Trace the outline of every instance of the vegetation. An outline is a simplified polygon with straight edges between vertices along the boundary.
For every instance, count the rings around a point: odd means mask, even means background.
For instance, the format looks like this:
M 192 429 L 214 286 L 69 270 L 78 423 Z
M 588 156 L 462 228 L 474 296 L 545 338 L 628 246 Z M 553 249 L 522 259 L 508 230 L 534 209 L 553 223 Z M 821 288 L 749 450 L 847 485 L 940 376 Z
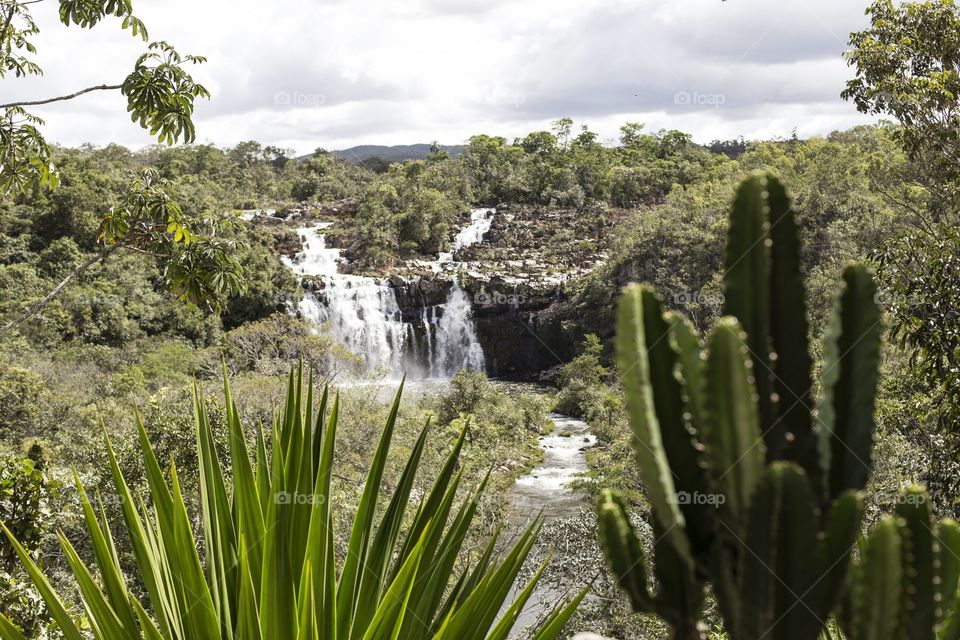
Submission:
M 167 481 L 140 420 L 137 426 L 150 488 L 150 505 L 135 499 L 119 467 L 109 438 L 106 442 L 114 485 L 136 561 L 138 580 L 148 593 L 152 617 L 127 583 L 109 524 L 98 512 L 78 478 L 76 482 L 96 560 L 96 574 L 87 567 L 68 538 L 60 534 L 60 542 L 81 594 L 86 624 L 70 613 L 39 567 L 6 524 L 3 530 L 65 636 L 79 640 L 87 623 L 96 638 L 228 638 L 301 637 L 320 638 L 440 637 L 505 638 L 535 586 L 539 573 L 498 618 L 536 534 L 536 521 L 512 547 L 498 555 L 497 536 L 492 537 L 480 557 L 456 573 L 455 566 L 486 481 L 454 508 L 460 477 L 456 465 L 466 435 L 461 433 L 431 491 L 422 499 L 408 528 L 401 529 L 430 425 L 422 430 L 380 522 L 375 525 L 377 503 L 400 402 L 399 391 L 383 431 L 357 508 L 345 561 L 336 563 L 331 493 L 339 397 L 329 406 L 326 390 L 315 409 L 312 380 L 308 380 L 304 395 L 303 369 L 290 374 L 287 398 L 267 437 L 259 431 L 252 459 L 238 409 L 225 382 L 226 421 L 230 432 L 230 465 L 234 480 L 229 484 L 218 456 L 206 405 L 197 395 L 194 401 L 201 509 L 203 516 L 203 557 L 198 550 L 175 464 Z M 533 637 L 545 639 L 556 638 L 586 590 L 553 612 Z M 7 617 L 0 614 L 0 632 L 6 638 L 26 638 Z
M 796 221 L 782 185 L 773 178 L 754 177 L 742 185 L 730 218 L 724 310 L 731 315 L 719 321 L 707 339 L 706 358 L 702 357 L 697 336 L 682 315 L 665 313 L 652 290 L 634 286 L 625 292 L 618 319 L 618 359 L 640 470 L 654 516 L 657 592 L 649 594 L 643 552 L 622 500 L 608 491 L 599 511 L 600 534 L 610 565 L 636 610 L 657 613 L 672 625 L 675 638 L 700 638 L 699 616 L 704 603 L 704 577 L 708 577 L 729 633 L 735 638 L 786 637 L 815 639 L 835 606 L 845 580 L 851 547 L 859 534 L 863 490 L 869 472 L 874 428 L 873 415 L 880 332 L 872 278 L 864 266 L 850 266 L 844 273 L 845 286 L 830 324 L 821 379 L 821 402 L 815 417 L 809 402 L 812 380 Z
M 0 638 L 505 637 L 522 603 L 497 618 L 513 595 L 536 600 L 525 584 L 561 591 L 590 579 L 595 597 L 576 596 L 533 632 L 544 638 L 586 629 L 615 637 L 806 638 L 955 638 L 960 630 L 956 597 L 960 479 L 960 347 L 958 340 L 958 8 L 954 1 L 875 2 L 868 9 L 869 25 L 850 36 L 851 79 L 842 95 L 862 112 L 892 119 L 819 137 L 696 143 L 685 133 L 626 122 L 613 144 L 567 117 L 514 139 L 478 133 L 456 149 L 434 144 L 411 160 L 385 156 L 352 164 L 321 148 L 306 156 L 250 140 L 226 149 L 194 142 L 193 107 L 207 92 L 189 74 L 202 57 L 182 56 L 166 42 L 150 43 L 123 84 L 91 87 L 52 102 L 106 89 L 123 94 L 132 117 L 162 144 L 133 151 L 119 146 L 64 148 L 46 143 L 26 101 L 0 105 L 0 519 Z M 297 228 L 323 219 L 328 244 L 341 249 L 356 273 L 408 277 L 451 245 L 477 206 L 499 207 L 487 241 L 457 253 L 473 263 L 461 286 L 513 289 L 523 302 L 477 307 L 478 323 L 503 319 L 537 335 L 557 362 L 545 375 L 557 388 L 520 391 L 464 370 L 441 388 L 389 402 L 380 383 L 330 331 L 295 316 L 303 289 L 283 260 L 300 249 Z M 494 534 L 504 523 L 504 492 L 544 456 L 537 439 L 551 430 L 550 409 L 587 420 L 598 444 L 583 444 L 589 469 L 574 485 L 602 503 L 599 512 L 545 522 L 519 532 L 510 546 Z M 35 74 L 33 0 L 0 0 L 0 78 Z M 113 18 L 148 42 L 129 2 L 57 0 L 62 23 L 89 29 Z M 336 403 L 315 389 L 359 378 Z M 225 371 L 232 381 L 226 397 L 202 391 Z M 186 588 L 210 606 L 191 607 Z M 605 575 L 602 542 L 615 574 Z M 286 376 L 297 360 L 304 373 Z
M 98 251 L 78 264 L 67 263 L 59 281 L 46 295 L 0 327 L 0 333 L 7 332 L 32 316 L 54 299 L 71 281 L 121 248 L 152 253 L 161 261 L 166 286 L 183 299 L 217 308 L 223 305 L 224 299 L 245 290 L 241 268 L 232 256 L 234 245 L 219 239 L 220 220 L 208 215 L 187 215 L 168 193 L 166 181 L 149 171 L 133 180 L 125 194 L 100 216 Z M 91 86 L 69 95 L 34 101 L 15 101 L 0 105 L 0 194 L 25 194 L 39 188 L 55 188 L 60 180 L 54 161 L 54 154 L 38 128 L 43 121 L 27 112 L 26 107 L 74 99 L 91 91 L 118 90 L 126 97 L 131 118 L 162 143 L 191 142 L 196 138 L 192 119 L 195 99 L 210 97 L 206 88 L 195 82 L 185 67 L 206 61 L 200 56 L 179 54 L 169 42 L 151 42 L 122 84 Z M 40 31 L 31 13 L 33 1 L 5 0 L 0 6 L 0 77 L 42 75 L 42 69 L 31 57 L 37 50 L 29 40 Z M 58 0 L 61 23 L 90 29 L 109 16 L 121 19 L 123 28 L 148 41 L 146 26 L 133 13 L 131 0 Z

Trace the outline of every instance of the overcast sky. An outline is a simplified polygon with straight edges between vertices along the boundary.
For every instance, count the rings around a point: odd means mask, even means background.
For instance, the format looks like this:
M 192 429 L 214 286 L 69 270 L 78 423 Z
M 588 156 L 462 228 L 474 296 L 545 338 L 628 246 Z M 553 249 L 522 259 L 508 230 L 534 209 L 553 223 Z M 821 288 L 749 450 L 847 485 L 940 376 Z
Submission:
M 433 141 L 457 145 L 476 132 L 512 136 L 549 127 L 550 120 L 569 115 L 611 141 L 624 121 L 641 121 L 650 129 L 675 128 L 692 133 L 697 141 L 736 137 L 810 136 L 868 121 L 838 97 L 851 72 L 842 58 L 849 32 L 865 26 L 864 0 L 311 0 L 135 0 L 135 12 L 148 26 L 151 38 L 171 41 L 181 52 L 206 55 L 210 61 L 194 74 L 214 95 L 196 111 L 198 140 L 228 146 L 249 138 L 306 152 L 320 146 L 333 150 L 357 144 L 400 144 Z M 70 92 L 96 83 L 120 83 L 145 45 L 110 20 L 89 31 L 58 24 L 52 2 L 33 5 L 43 33 L 35 40 L 45 75 L 42 80 L 3 80 L 3 98 L 38 98 Z M 149 136 L 129 121 L 120 93 L 87 96 L 35 111 L 47 120 L 48 139 L 69 145 L 116 142 L 134 147 L 150 143 Z

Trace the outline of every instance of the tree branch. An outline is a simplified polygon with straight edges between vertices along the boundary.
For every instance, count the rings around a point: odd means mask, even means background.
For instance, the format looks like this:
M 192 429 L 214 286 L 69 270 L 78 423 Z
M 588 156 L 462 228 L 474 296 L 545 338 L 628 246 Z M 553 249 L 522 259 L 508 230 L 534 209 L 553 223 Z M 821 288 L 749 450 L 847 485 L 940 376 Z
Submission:
M 72 271 L 53 289 L 43 298 L 31 306 L 17 317 L 0 328 L 0 335 L 16 327 L 33 316 L 49 303 L 75 278 L 79 276 L 92 265 L 105 259 L 123 245 L 119 244 L 114 244 L 84 261 Z
M 3 43 L 5 39 L 6 33 L 12 21 L 17 6 L 16 2 L 12 2 L 10 6 L 9 10 L 6 15 L 4 24 L 1 30 L 0 28 L 0 43 Z
M 89 92 L 101 90 L 114 90 L 122 88 L 123 84 L 113 85 L 108 85 L 104 84 L 83 89 L 72 94 L 47 99 L 32 101 L 21 101 L 4 104 L 0 104 L 0 108 L 4 108 L 43 105 L 59 101 L 63 101 L 72 99 Z

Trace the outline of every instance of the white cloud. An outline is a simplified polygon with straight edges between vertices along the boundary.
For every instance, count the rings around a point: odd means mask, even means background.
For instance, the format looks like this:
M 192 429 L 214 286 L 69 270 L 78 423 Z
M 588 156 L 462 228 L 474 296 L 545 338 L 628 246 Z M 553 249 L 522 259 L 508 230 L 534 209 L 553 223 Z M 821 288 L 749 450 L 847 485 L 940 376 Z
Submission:
M 212 102 L 197 106 L 198 138 L 227 146 L 247 138 L 292 147 L 299 152 L 364 143 L 459 142 L 478 132 L 512 136 L 547 127 L 551 120 L 568 115 L 612 139 L 624 120 L 641 120 L 651 128 L 676 128 L 692 132 L 698 140 L 737 136 L 812 135 L 866 121 L 838 97 L 850 72 L 841 57 L 848 33 L 865 25 L 861 0 L 726 0 L 421 0 L 261 1 L 247 0 L 155 0 L 134 4 L 154 39 L 170 40 L 183 52 L 205 54 L 210 60 L 195 75 L 215 93 Z M 6 96 L 34 98 L 69 92 L 92 84 L 120 82 L 144 45 L 108 21 L 91 31 L 60 26 L 51 7 L 34 4 L 43 32 L 36 40 L 46 75 L 42 80 L 4 80 Z M 36 111 L 48 119 L 48 137 L 66 144 L 118 142 L 132 146 L 150 143 L 150 137 L 127 119 L 121 95 L 91 95 Z

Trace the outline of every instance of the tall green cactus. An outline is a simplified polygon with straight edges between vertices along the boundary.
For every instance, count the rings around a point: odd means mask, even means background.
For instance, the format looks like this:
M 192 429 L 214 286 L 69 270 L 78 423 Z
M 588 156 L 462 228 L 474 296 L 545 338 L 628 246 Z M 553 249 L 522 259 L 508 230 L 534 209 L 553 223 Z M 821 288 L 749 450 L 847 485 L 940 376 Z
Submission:
M 606 491 L 599 506 L 599 534 L 612 570 L 636 610 L 658 614 L 673 626 L 675 639 L 700 638 L 700 617 L 706 582 L 711 583 L 729 633 L 735 640 L 815 640 L 843 590 L 851 550 L 858 538 L 863 505 L 861 495 L 870 465 L 880 329 L 872 276 L 864 265 L 852 265 L 843 272 L 843 287 L 825 338 L 820 404 L 815 412 L 811 395 L 813 377 L 796 220 L 783 186 L 773 177 L 755 175 L 741 185 L 731 214 L 725 276 L 725 312 L 702 345 L 688 322 L 679 314 L 664 311 L 654 291 L 636 284 L 625 289 L 618 316 L 617 357 L 641 475 L 652 508 L 655 539 L 654 590 L 650 583 L 643 551 L 620 498 Z
M 861 554 L 850 570 L 849 587 L 842 603 L 840 621 L 848 640 L 883 640 L 887 638 L 955 640 L 960 637 L 960 609 L 957 605 L 958 581 L 960 577 L 960 526 L 950 518 L 935 523 L 929 508 L 930 499 L 924 489 L 911 485 L 901 493 L 894 515 L 885 516 L 866 538 L 861 541 Z

